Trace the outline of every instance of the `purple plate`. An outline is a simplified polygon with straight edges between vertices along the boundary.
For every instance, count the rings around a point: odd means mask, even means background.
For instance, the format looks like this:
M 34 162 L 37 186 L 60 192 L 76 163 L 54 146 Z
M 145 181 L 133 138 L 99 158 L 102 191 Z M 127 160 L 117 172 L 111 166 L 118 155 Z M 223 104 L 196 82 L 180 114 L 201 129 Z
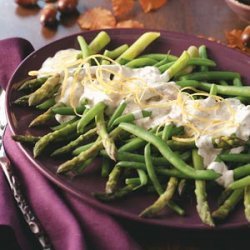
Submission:
M 186 209 L 186 216 L 182 217 L 175 214 L 171 211 L 167 209 L 162 215 L 154 219 L 142 219 L 138 217 L 138 214 L 155 200 L 156 196 L 152 194 L 136 193 L 126 198 L 110 203 L 101 203 L 91 196 L 92 192 L 100 192 L 104 191 L 105 181 L 100 175 L 100 170 L 97 165 L 90 168 L 81 176 L 73 178 L 56 174 L 56 170 L 60 162 L 45 156 L 34 159 L 30 148 L 24 147 L 19 143 L 21 149 L 30 162 L 46 176 L 60 187 L 92 205 L 113 215 L 137 222 L 153 225 L 160 225 L 167 228 L 188 229 L 211 230 L 202 223 L 197 215 L 193 195 L 177 202 Z M 21 95 L 14 89 L 14 84 L 27 77 L 28 71 L 38 69 L 46 58 L 53 55 L 59 50 L 70 48 L 79 48 L 76 39 L 77 33 L 54 42 L 34 52 L 24 60 L 13 75 L 8 86 L 7 93 L 7 111 L 10 127 L 13 134 L 33 134 L 37 135 L 43 132 L 41 129 L 29 129 L 28 125 L 37 113 L 33 110 L 29 108 L 21 108 L 10 104 Z M 204 44 L 208 47 L 209 57 L 216 61 L 219 69 L 224 70 L 231 70 L 240 72 L 244 81 L 250 83 L 249 66 L 250 68 L 250 57 L 222 45 L 189 35 L 165 31 L 161 31 L 161 37 L 150 46 L 146 52 L 159 52 L 166 53 L 171 50 L 171 54 L 180 55 L 182 51 L 191 45 L 200 45 Z M 130 44 L 138 38 L 143 33 L 149 30 L 123 29 L 117 29 L 113 30 L 107 30 L 112 39 L 109 48 L 113 48 L 119 45 L 126 43 Z M 243 206 L 239 206 L 224 222 L 220 224 L 213 230 L 246 228 L 248 224 L 244 216 Z M 85 40 L 90 41 L 98 32 L 98 31 L 84 32 Z M 216 194 L 209 194 L 212 209 L 216 208 Z

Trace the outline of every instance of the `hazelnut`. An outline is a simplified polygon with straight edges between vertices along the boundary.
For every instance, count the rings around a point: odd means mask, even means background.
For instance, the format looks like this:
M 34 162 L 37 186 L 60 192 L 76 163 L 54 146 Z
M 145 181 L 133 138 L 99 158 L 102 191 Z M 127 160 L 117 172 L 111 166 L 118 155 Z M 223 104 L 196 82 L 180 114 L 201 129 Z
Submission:
M 57 23 L 57 17 L 56 19 L 57 11 L 57 7 L 53 4 L 46 4 L 44 8 L 41 11 L 40 18 L 40 22 L 45 26 L 55 26 Z
M 243 31 L 241 35 L 241 39 L 244 46 L 250 48 L 250 25 L 248 25 Z
M 16 3 L 22 6 L 28 7 L 26 6 L 32 6 L 37 5 L 38 0 L 15 0 Z
M 58 9 L 61 13 L 66 14 L 71 13 L 76 11 L 77 3 L 78 5 L 78 0 L 58 0 Z

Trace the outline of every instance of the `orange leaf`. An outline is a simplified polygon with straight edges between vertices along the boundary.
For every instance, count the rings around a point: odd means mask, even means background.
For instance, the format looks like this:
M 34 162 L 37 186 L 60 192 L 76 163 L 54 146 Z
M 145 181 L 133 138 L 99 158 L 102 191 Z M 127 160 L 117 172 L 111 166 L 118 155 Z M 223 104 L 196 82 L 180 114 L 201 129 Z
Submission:
M 233 29 L 225 34 L 228 46 L 232 48 L 237 48 L 249 54 L 250 54 L 250 48 L 245 47 L 241 38 L 242 30 Z
M 90 9 L 84 13 L 80 15 L 78 19 L 78 23 L 81 29 L 88 29 L 92 30 L 96 29 L 113 28 L 114 28 L 116 24 L 116 20 L 112 13 L 108 10 L 100 7 L 95 7 L 97 8 Z
M 130 19 L 128 20 L 122 21 L 117 23 L 116 27 L 119 28 L 143 28 L 144 26 L 143 24 L 138 21 Z
M 151 10 L 155 10 L 161 7 L 166 3 L 167 3 L 167 0 L 140 0 L 140 4 L 144 12 L 147 13 L 151 11 Z
M 132 10 L 134 6 L 134 0 L 112 0 L 112 8 L 115 16 L 124 16 L 130 13 Z

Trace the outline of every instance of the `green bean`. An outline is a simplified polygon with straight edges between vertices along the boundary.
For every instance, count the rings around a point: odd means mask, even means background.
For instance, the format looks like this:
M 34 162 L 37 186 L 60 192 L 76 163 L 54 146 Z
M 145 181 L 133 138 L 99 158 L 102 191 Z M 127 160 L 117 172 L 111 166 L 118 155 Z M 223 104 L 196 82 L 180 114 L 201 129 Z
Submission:
M 125 180 L 125 184 L 128 185 L 140 186 L 141 185 L 141 181 L 140 178 L 136 177 L 137 178 L 126 178 Z
M 229 84 L 224 80 L 220 80 L 219 83 L 220 85 L 224 86 L 228 86 Z
M 110 37 L 107 32 L 103 31 L 102 31 L 98 33 L 96 37 L 92 40 L 88 47 L 89 47 L 90 53 L 91 54 L 96 54 L 102 50 L 110 41 L 111 40 Z
M 120 161 L 129 161 L 127 160 L 138 162 L 145 162 L 145 158 L 144 155 L 143 155 L 121 151 L 118 150 L 117 155 L 117 160 Z M 170 164 L 168 160 L 166 158 L 162 157 L 152 157 L 152 161 L 154 165 L 159 166 L 169 166 Z M 186 160 L 189 158 L 190 154 L 190 153 L 186 154 L 181 154 L 179 157 L 184 160 Z M 100 151 L 101 155 L 105 157 L 108 157 L 107 153 L 104 152 L 106 151 Z
M 239 87 L 237 86 L 228 86 L 216 85 L 217 89 L 217 93 L 222 95 L 237 96 L 250 97 L 250 87 L 248 86 Z M 211 91 L 210 90 L 212 86 L 210 83 L 206 83 L 200 82 L 193 80 L 186 80 L 184 81 L 177 81 L 176 84 L 182 87 L 186 87 L 189 86 L 193 87 L 207 91 Z
M 153 59 L 147 58 L 136 58 L 138 59 L 134 59 L 125 64 L 125 66 L 132 68 L 138 68 L 146 66 L 151 66 L 157 63 L 157 61 Z
M 83 133 L 85 126 L 89 124 L 89 123 L 96 115 L 104 110 L 106 106 L 103 102 L 99 102 L 91 108 L 85 113 L 84 112 L 77 126 L 77 129 L 78 133 Z
M 47 100 L 40 104 L 36 106 L 37 109 L 42 110 L 46 110 L 50 108 L 55 105 L 56 101 L 55 103 L 55 98 L 51 98 Z
M 223 204 L 216 210 L 212 213 L 213 218 L 216 219 L 220 220 L 225 219 L 228 215 L 234 208 L 242 198 L 243 194 L 243 189 L 238 189 L 234 191 L 233 192 Z
M 202 58 L 207 59 L 207 54 L 206 47 L 205 45 L 201 45 L 199 48 L 199 56 Z M 200 69 L 201 72 L 205 72 L 208 71 L 208 67 L 206 66 L 201 66 Z
M 122 115 L 114 120 L 113 124 L 114 126 L 120 124 L 122 122 L 133 122 L 135 120 L 147 117 L 149 117 L 152 113 L 151 111 L 143 110 L 138 110 L 140 111 L 135 111 L 131 113 L 123 115 Z
M 210 81 L 217 80 L 215 81 L 224 80 L 232 80 L 235 78 L 240 77 L 239 73 L 235 72 L 225 71 L 211 71 L 207 72 L 197 72 L 181 77 L 181 80 L 188 80 L 205 81 Z
M 75 117 L 73 118 L 68 121 L 62 123 L 56 126 L 51 127 L 51 131 L 52 129 L 53 131 L 61 129 L 69 124 L 71 124 L 76 121 L 80 119 L 77 117 Z
M 250 185 L 250 176 L 246 176 L 248 177 L 245 177 L 241 179 L 235 181 L 231 183 L 228 187 L 228 189 L 233 190 L 245 188 L 246 186 Z
M 109 120 L 108 125 L 108 129 L 111 129 L 113 126 L 113 124 L 116 119 L 121 116 L 125 109 L 127 105 L 128 104 L 124 101 L 122 101 L 116 109 Z
M 139 169 L 137 169 L 137 172 L 139 176 L 140 181 L 140 185 L 136 187 L 136 189 L 142 186 L 145 186 L 148 182 L 148 178 L 146 174 L 143 170 Z
M 132 152 L 136 150 L 141 148 L 146 145 L 146 142 L 140 138 L 136 137 L 137 138 L 133 138 L 133 139 L 122 146 L 120 147 L 118 151 L 121 151 Z M 182 142 L 171 140 L 169 140 L 166 142 L 169 147 L 174 150 L 182 150 L 195 148 L 195 143 L 194 141 L 188 142 Z M 161 136 L 161 133 L 160 134 Z
M 75 157 L 76 156 L 83 152 L 87 150 L 92 146 L 93 146 L 94 142 L 92 142 L 87 144 L 86 144 L 75 149 L 72 153 Z
M 154 203 L 142 211 L 140 214 L 141 217 L 150 217 L 154 216 L 159 213 L 162 209 L 166 207 L 166 206 L 172 198 L 178 184 L 178 179 L 174 178 L 176 177 L 171 177 L 167 185 L 166 191 L 162 193 Z
M 245 216 L 248 222 L 250 222 L 250 186 L 246 186 L 244 190 L 244 202 L 245 212 Z
M 76 121 L 71 124 L 69 124 L 64 127 L 60 129 L 49 133 L 40 138 L 35 145 L 33 152 L 35 158 L 39 156 L 50 143 L 52 143 L 59 138 L 67 136 L 76 130 L 78 122 L 79 121 Z
M 201 180 L 195 180 L 195 192 L 197 203 L 196 207 L 200 218 L 202 221 L 204 223 L 210 226 L 214 226 L 214 223 L 211 214 L 209 210 L 209 206 L 207 200 L 206 184 L 205 181 Z M 204 169 L 203 164 L 203 159 L 199 154 L 198 156 L 198 152 L 196 149 L 192 151 L 193 164 L 195 169 L 200 170 Z
M 152 53 L 150 54 L 146 54 L 139 57 L 140 58 L 148 58 L 153 59 L 159 61 L 164 60 L 162 59 L 166 59 L 170 62 L 171 61 L 175 61 L 179 58 L 175 56 L 170 54 L 164 54 L 156 53 Z
M 23 83 L 18 89 L 18 91 L 25 91 L 30 90 L 28 91 L 33 91 L 40 87 L 45 83 L 48 78 L 49 77 L 40 77 L 42 78 L 37 78 L 28 80 Z
M 29 106 L 33 106 L 38 104 L 42 102 L 46 99 L 51 97 L 58 89 L 60 82 L 60 76 L 61 75 L 57 74 L 53 76 L 48 78 L 44 84 L 29 96 L 29 101 L 28 99 L 29 105 Z
M 135 58 L 144 51 L 146 47 L 150 44 L 161 35 L 160 34 L 159 32 L 147 32 L 143 34 L 128 48 L 128 49 L 117 58 L 117 60 L 120 64 L 121 63 L 121 59 L 125 59 L 125 60 L 129 61 Z
M 162 175 L 167 176 L 171 176 L 179 178 L 186 178 L 188 179 L 189 177 L 179 171 L 180 170 L 174 169 L 169 169 L 161 167 L 157 167 L 156 170 L 156 172 Z M 146 170 L 146 166 L 145 163 L 141 162 L 129 161 L 119 161 L 116 165 L 122 168 L 137 169 L 139 169 Z
M 115 161 L 117 156 L 117 150 L 114 142 L 112 138 L 111 139 L 107 131 L 105 123 L 104 116 L 103 112 L 99 112 L 95 117 L 96 124 L 97 128 L 97 132 L 101 139 L 105 150 L 110 158 Z
M 250 175 L 250 163 L 248 164 L 247 164 L 243 166 L 238 167 L 233 170 L 234 175 L 234 179 L 236 180 L 246 176 L 249 175 Z
M 90 51 L 88 45 L 83 37 L 83 36 L 78 35 L 77 38 L 77 40 L 80 46 L 81 50 L 81 58 L 83 59 L 87 58 L 90 54 Z
M 225 154 L 220 154 L 219 157 L 222 161 L 229 162 L 242 163 L 246 163 L 250 162 L 250 154 L 245 154 L 241 153 L 237 154 L 231 153 L 223 153 Z
M 66 154 L 70 152 L 80 145 L 85 141 L 90 139 L 96 135 L 97 130 L 98 129 L 94 128 L 87 131 L 87 132 L 81 135 L 76 139 L 72 141 L 66 145 L 54 151 L 51 155 L 52 156 L 56 156 Z
M 214 61 L 208 59 L 196 58 L 190 58 L 187 62 L 187 66 L 195 66 L 199 65 L 197 66 L 215 67 L 216 65 Z M 168 62 L 168 63 L 158 66 L 161 73 L 162 73 L 171 67 L 174 63 L 175 62 Z
M 55 114 L 66 115 L 71 115 L 82 114 L 83 112 L 86 108 L 84 105 L 80 105 L 75 109 L 73 108 L 68 106 L 60 107 L 58 107 L 52 108 L 52 110 Z
M 122 123 L 118 125 L 121 128 L 128 132 L 129 132 L 139 137 L 148 142 L 153 144 L 160 152 L 165 158 L 169 160 L 169 162 L 181 172 L 194 179 L 213 180 L 217 179 L 217 178 L 221 175 L 212 170 L 195 170 L 178 157 L 179 156 L 170 149 L 167 144 L 160 138 L 156 136 L 152 133 L 141 128 L 135 125 L 126 123 Z
M 160 167 L 156 169 L 156 172 L 162 175 L 168 176 L 170 177 L 174 177 L 182 179 L 184 178 L 185 179 L 189 179 L 189 177 L 178 170 L 174 168 L 173 169 L 169 169 Z
M 158 68 L 161 66 L 167 64 L 165 63 L 169 63 L 169 61 L 167 57 L 164 58 L 153 65 L 154 66 Z M 143 58 L 142 56 L 141 58 Z
M 169 140 L 171 134 L 174 128 L 174 126 L 171 122 L 171 124 L 166 124 L 164 127 L 164 129 L 162 135 L 162 140 L 165 141 Z
M 243 86 L 243 85 L 241 81 L 240 77 L 238 78 L 237 76 L 234 80 L 233 78 L 233 85 L 236 86 Z
M 250 98 L 246 97 L 238 96 L 236 97 L 234 98 L 236 98 L 242 102 L 243 104 L 248 105 L 250 104 Z
M 155 189 L 160 196 L 163 192 L 162 186 L 161 185 L 154 170 L 154 168 L 151 157 L 151 153 L 150 144 L 148 143 L 145 147 L 144 153 L 145 157 L 145 160 L 147 172 L 152 183 Z

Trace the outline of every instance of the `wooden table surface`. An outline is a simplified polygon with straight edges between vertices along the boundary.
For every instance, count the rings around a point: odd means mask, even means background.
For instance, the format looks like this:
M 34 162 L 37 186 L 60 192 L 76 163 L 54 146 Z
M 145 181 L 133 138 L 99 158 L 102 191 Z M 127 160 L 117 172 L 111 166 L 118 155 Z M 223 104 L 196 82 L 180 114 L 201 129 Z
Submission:
M 224 32 L 235 28 L 240 29 L 244 28 L 247 24 L 239 19 L 228 7 L 223 0 L 169 0 L 167 5 L 157 11 L 146 14 L 138 7 L 133 11 L 132 17 L 137 20 L 143 22 L 146 28 L 154 28 L 182 32 L 190 34 L 210 36 L 225 42 Z M 81 31 L 76 22 L 76 17 L 64 19 L 55 31 L 41 27 L 39 20 L 39 9 L 25 9 L 16 5 L 14 0 L 0 0 L 0 39 L 12 37 L 22 37 L 28 39 L 33 45 L 37 49 L 46 44 L 65 36 Z M 226 249 L 218 243 L 209 242 L 204 245 L 202 241 L 184 241 L 176 242 L 175 240 L 167 245 L 162 243 L 157 244 L 148 242 L 144 247 L 146 249 L 163 249 L 176 250 L 187 249 L 191 250 L 198 249 Z M 101 6 L 111 8 L 111 0 L 80 0 L 78 7 L 79 13 L 87 9 L 96 6 Z M 237 236 L 235 240 L 236 245 L 228 246 L 227 249 L 236 249 L 237 241 Z M 240 247 L 237 249 L 244 249 Z
M 191 34 L 210 36 L 214 37 L 223 41 L 225 39 L 224 32 L 236 28 L 242 28 L 247 25 L 242 21 L 229 9 L 224 0 L 169 0 L 167 5 L 156 11 L 144 14 L 138 4 L 132 14 L 133 18 L 144 23 L 146 28 L 152 28 L 163 29 L 171 31 L 185 32 Z M 79 27 L 76 23 L 76 18 L 64 18 L 56 30 L 50 30 L 41 26 L 39 22 L 39 9 L 25 9 L 16 5 L 14 0 L 0 0 L 0 39 L 2 39 L 17 36 L 28 39 L 33 45 L 37 49 L 44 45 L 60 38 L 66 35 L 72 34 L 81 31 Z M 80 13 L 89 8 L 96 6 L 101 6 L 111 8 L 111 0 L 80 0 L 79 2 L 78 9 Z

